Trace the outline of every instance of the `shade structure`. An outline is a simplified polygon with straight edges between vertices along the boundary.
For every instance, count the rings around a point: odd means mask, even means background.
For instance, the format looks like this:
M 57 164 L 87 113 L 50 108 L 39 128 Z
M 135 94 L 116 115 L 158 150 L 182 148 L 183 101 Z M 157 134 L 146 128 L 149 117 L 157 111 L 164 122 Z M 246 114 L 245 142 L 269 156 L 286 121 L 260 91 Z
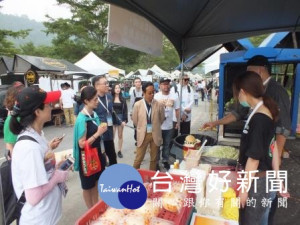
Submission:
M 253 0 L 249 1 L 233 0 L 155 0 L 148 1 L 142 0 L 104 0 L 107 2 L 121 7 L 134 12 L 146 18 L 164 33 L 164 34 L 174 45 L 181 59 L 187 59 L 200 51 L 217 45 L 246 37 L 275 32 L 284 31 L 295 31 L 299 30 L 300 23 L 299 19 L 300 13 L 300 0 Z

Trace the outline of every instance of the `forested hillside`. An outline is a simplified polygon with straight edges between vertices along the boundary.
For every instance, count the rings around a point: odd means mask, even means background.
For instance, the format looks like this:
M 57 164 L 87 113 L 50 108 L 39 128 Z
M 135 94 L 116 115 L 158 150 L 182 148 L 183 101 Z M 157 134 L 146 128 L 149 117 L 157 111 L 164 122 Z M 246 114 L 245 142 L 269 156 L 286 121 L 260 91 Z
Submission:
M 42 31 L 46 29 L 43 24 L 44 23 L 36 22 L 35 20 L 31 20 L 26 16 L 22 16 L 22 17 L 4 14 L 0 13 L 0 29 L 3 29 L 15 31 L 22 30 L 31 29 L 31 30 L 28 36 L 24 39 L 16 39 L 8 38 L 17 46 L 30 42 L 34 43 L 35 46 L 44 45 L 51 45 L 51 41 L 53 37 L 53 35 L 48 35 L 48 36 Z

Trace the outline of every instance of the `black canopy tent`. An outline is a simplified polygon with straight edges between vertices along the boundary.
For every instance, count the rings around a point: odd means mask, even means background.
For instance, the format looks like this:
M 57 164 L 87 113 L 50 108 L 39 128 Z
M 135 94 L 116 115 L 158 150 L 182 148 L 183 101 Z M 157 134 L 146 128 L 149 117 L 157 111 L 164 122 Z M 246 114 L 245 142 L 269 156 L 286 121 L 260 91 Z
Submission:
M 234 41 L 229 42 L 221 45 L 214 46 L 204 50 L 202 50 L 184 61 L 184 69 L 191 70 L 201 63 L 221 48 L 223 47 L 229 52 L 245 50 L 247 50 L 254 47 L 253 45 L 248 38 L 243 38 L 245 39 L 241 39 Z M 265 47 L 265 45 L 267 42 L 269 47 L 280 48 L 298 48 L 300 43 L 300 32 L 282 32 L 278 33 L 274 33 L 269 35 L 259 46 L 260 47 Z M 181 69 L 181 64 L 176 67 L 176 69 Z M 268 43 L 272 38 L 273 39 L 272 41 L 273 45 L 269 43 Z M 279 37 L 280 39 L 277 43 L 276 41 Z M 275 43 L 274 42 L 273 40 L 275 40 Z
M 200 51 L 219 44 L 225 43 L 246 37 L 275 32 L 284 31 L 295 31 L 299 30 L 300 24 L 300 0 L 253 0 L 249 1 L 233 0 L 158 0 L 144 1 L 146 0 L 104 0 L 107 2 L 121 7 L 138 14 L 146 18 L 158 28 L 174 45 L 179 55 L 181 60 L 187 59 Z
M 87 72 L 81 68 L 65 60 L 61 60 L 49 58 L 32 56 L 22 55 L 15 55 L 14 60 L 13 66 L 13 70 L 15 74 L 23 74 L 27 72 L 25 71 L 31 70 L 35 71 L 39 76 L 49 76 L 52 81 L 52 79 L 59 80 L 70 80 L 73 88 L 73 81 L 78 80 L 87 79 L 95 75 L 93 75 Z
M 23 74 L 17 75 L 14 74 L 13 69 L 13 65 L 14 59 L 10 57 L 6 56 L 2 56 L 1 58 L 0 56 L 0 74 L 1 86 L 6 85 L 11 85 L 13 82 L 18 81 L 24 82 Z
M 253 0 L 249 1 L 233 0 L 155 0 L 148 1 L 142 0 L 104 0 L 108 3 L 116 5 L 138 14 L 146 18 L 155 26 L 172 42 L 178 53 L 182 64 L 187 59 L 200 53 L 207 48 L 212 48 L 211 52 L 217 51 L 218 45 L 247 37 L 270 33 L 285 31 L 291 31 L 295 32 L 300 30 L 300 0 Z M 203 54 L 205 59 L 209 54 Z M 184 66 L 181 66 L 182 76 Z M 180 103 L 182 99 L 182 95 L 180 93 Z
M 1 56 L 0 59 L 0 76 L 6 74 L 11 73 L 13 68 L 13 58 L 5 56 Z

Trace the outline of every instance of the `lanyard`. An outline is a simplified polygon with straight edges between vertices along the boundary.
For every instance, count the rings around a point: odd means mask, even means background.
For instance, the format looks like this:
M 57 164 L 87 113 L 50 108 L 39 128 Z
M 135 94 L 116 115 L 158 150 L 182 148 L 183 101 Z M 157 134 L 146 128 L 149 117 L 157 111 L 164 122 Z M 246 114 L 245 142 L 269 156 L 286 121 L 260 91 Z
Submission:
M 246 134 L 249 132 L 245 129 L 247 128 L 250 121 L 253 116 L 260 106 L 263 105 L 263 101 L 258 102 L 257 104 L 249 116 L 244 127 L 243 132 L 245 134 Z
M 146 104 L 145 99 L 143 99 L 144 104 L 147 114 L 147 121 L 151 121 L 151 113 L 152 109 L 151 106 L 149 111 L 148 112 L 148 108 Z
M 266 86 L 269 81 L 271 78 L 270 76 L 268 79 L 267 79 L 263 82 L 263 86 Z
M 88 112 L 85 108 L 84 106 L 83 110 L 86 114 L 87 115 L 88 115 L 92 122 L 98 127 L 97 123 L 95 122 Z
M 104 110 L 105 108 L 107 112 L 109 115 L 108 104 L 107 95 L 105 95 L 106 99 L 106 108 L 105 106 L 99 97 L 98 96 L 98 100 L 104 108 Z

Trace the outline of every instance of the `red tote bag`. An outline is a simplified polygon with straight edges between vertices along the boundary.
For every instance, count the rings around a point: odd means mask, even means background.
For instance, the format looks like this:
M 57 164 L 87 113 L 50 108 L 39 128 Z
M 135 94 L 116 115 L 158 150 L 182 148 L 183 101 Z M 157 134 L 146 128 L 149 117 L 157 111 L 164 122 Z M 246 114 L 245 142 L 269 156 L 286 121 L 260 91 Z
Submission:
M 85 141 L 85 146 L 84 148 L 81 152 L 82 164 L 83 174 L 86 176 L 90 176 L 101 171 L 101 163 L 98 155 L 98 151 L 97 148 L 92 148 L 88 143 L 88 141 Z

